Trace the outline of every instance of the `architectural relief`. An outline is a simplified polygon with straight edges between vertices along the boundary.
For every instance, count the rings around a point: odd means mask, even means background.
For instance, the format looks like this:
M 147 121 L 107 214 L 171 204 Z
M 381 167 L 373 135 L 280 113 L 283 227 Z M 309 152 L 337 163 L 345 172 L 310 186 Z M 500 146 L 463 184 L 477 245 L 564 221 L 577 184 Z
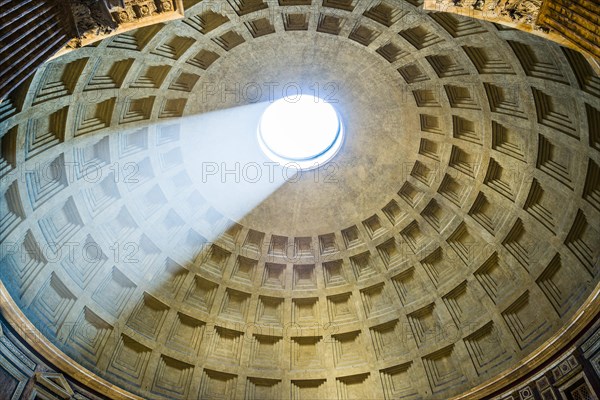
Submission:
M 600 58 L 600 34 L 597 16 L 600 12 L 600 7 L 597 2 L 586 0 L 424 0 L 423 7 L 427 10 L 453 13 L 480 19 L 533 33 L 589 54 L 597 58 Z
M 77 28 L 78 36 L 70 41 L 65 49 L 59 52 L 57 56 L 69 50 L 92 44 L 107 37 L 149 25 L 172 20 L 182 18 L 184 13 L 183 0 L 69 0 Z

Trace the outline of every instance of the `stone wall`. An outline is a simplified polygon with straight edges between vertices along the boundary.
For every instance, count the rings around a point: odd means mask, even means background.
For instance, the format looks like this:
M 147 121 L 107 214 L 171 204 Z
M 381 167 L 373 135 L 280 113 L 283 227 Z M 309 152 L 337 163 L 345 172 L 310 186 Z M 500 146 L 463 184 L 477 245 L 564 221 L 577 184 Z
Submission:
M 13 89 L 33 73 L 38 66 L 44 62 L 65 45 L 76 33 L 74 22 L 63 1 L 59 0 L 2 0 L 0 4 L 2 11 L 2 28 L 0 39 L 2 46 L 0 53 L 0 101 Z
M 65 53 L 76 48 L 92 44 L 104 38 L 138 28 L 183 17 L 183 0 L 23 0 L 3 0 L 0 4 L 3 10 L 1 39 L 0 62 L 0 103 L 16 86 L 24 81 L 42 64 L 49 59 Z

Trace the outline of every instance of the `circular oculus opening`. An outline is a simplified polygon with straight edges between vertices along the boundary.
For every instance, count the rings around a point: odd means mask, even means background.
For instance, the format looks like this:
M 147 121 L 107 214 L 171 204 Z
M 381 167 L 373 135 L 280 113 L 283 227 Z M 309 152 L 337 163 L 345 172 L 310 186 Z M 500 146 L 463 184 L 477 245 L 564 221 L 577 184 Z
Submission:
M 263 151 L 270 159 L 282 165 L 291 165 L 305 169 L 317 168 L 333 158 L 341 146 L 343 137 L 343 127 L 338 114 L 334 107 L 320 98 L 309 95 L 302 95 L 293 97 L 285 97 L 277 100 L 268 106 L 262 114 L 258 128 L 258 140 Z

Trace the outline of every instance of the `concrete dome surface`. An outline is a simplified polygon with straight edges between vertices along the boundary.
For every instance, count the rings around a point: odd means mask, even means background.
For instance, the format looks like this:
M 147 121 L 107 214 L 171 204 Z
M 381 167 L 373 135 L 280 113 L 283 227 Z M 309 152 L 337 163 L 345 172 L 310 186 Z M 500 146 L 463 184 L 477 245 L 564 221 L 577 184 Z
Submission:
M 582 54 L 539 37 L 495 24 L 447 13 L 424 11 L 416 1 L 216 1 L 187 6 L 184 19 L 123 33 L 50 60 L 0 105 L 2 144 L 0 196 L 0 279 L 17 307 L 46 340 L 87 371 L 130 396 L 151 399 L 425 399 L 482 398 L 476 390 L 531 362 L 530 357 L 545 351 L 597 300 L 600 245 L 600 81 L 597 64 Z M 256 131 L 263 111 L 280 98 L 301 94 L 319 97 L 335 107 L 344 128 L 344 139 L 333 159 L 310 168 L 277 165 L 261 150 Z

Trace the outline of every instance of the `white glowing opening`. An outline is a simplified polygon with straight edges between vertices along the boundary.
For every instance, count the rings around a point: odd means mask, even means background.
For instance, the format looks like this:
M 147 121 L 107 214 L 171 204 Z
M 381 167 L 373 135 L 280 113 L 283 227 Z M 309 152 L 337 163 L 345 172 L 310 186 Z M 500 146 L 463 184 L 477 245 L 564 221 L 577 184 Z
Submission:
M 342 125 L 338 113 L 332 105 L 317 97 L 306 95 L 292 97 L 284 97 L 270 104 L 263 113 L 258 126 L 258 138 L 261 148 L 269 158 L 283 165 L 290 164 L 296 164 L 304 169 L 318 167 L 331 159 L 337 152 L 342 144 L 343 134 Z

